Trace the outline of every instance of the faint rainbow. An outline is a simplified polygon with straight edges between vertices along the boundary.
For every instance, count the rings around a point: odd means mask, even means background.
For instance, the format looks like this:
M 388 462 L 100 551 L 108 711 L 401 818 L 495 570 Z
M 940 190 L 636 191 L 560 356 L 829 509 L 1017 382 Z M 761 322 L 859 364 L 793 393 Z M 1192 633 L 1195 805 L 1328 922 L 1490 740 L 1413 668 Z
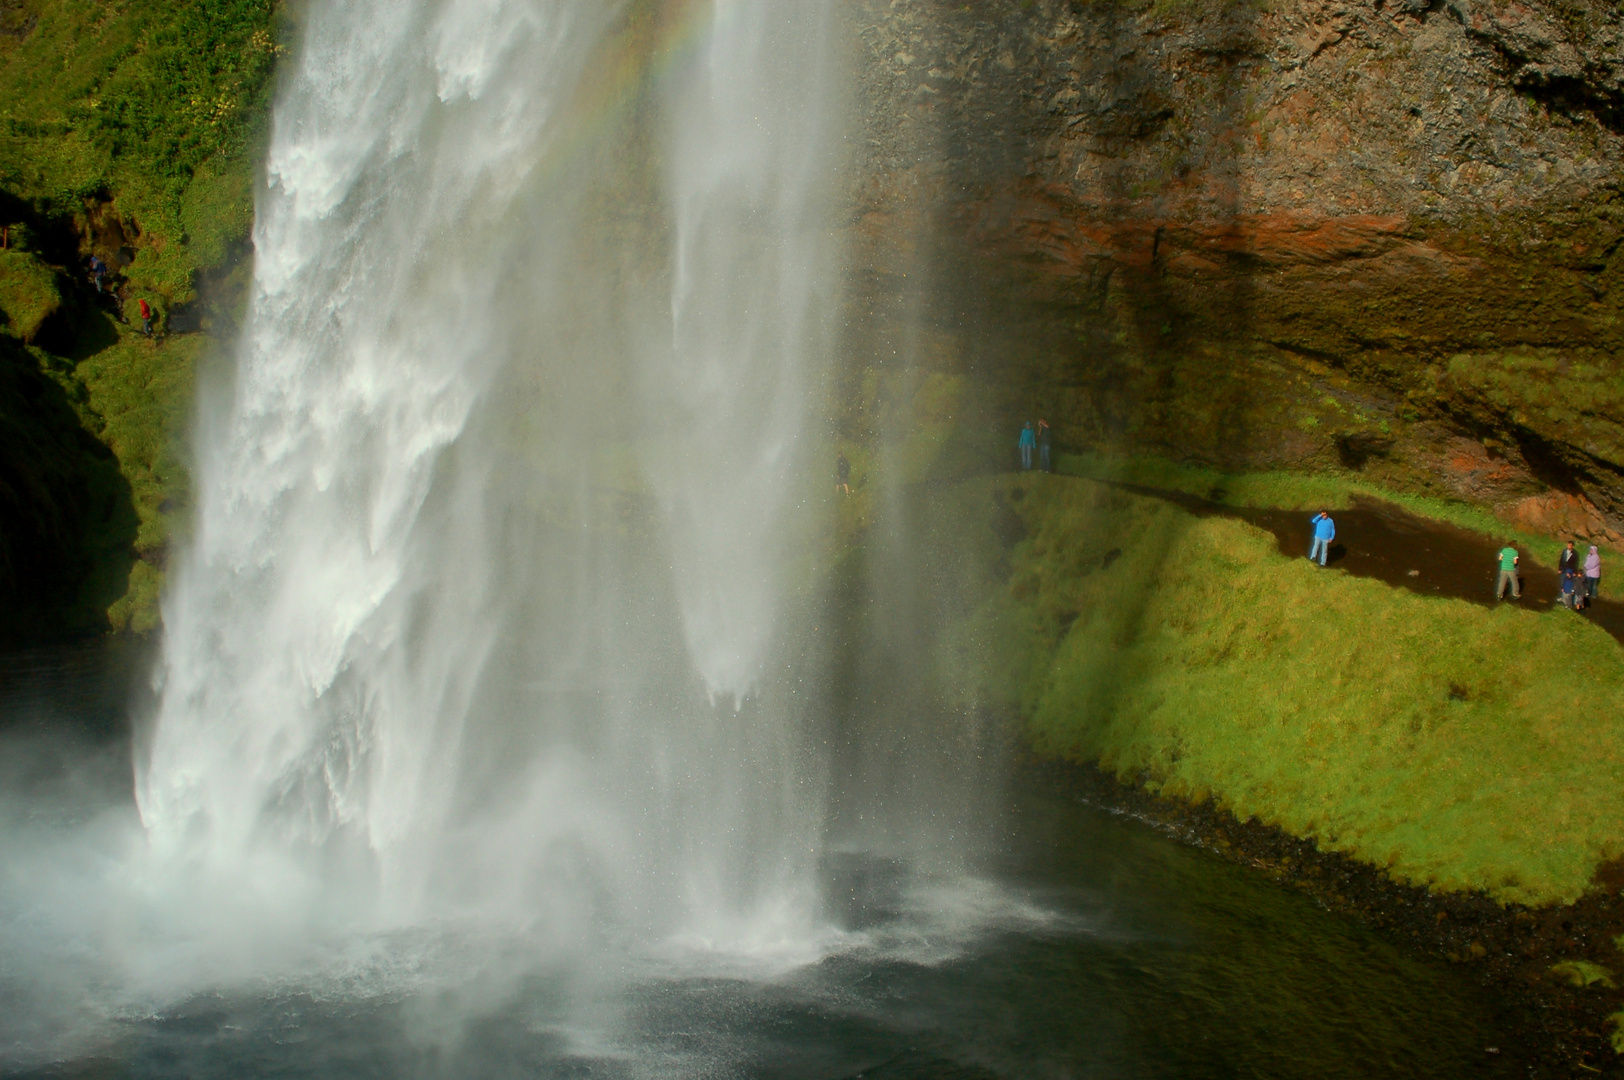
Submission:
M 628 10 L 589 63 L 589 74 L 572 97 L 564 115 L 569 119 L 540 166 L 544 177 L 559 172 L 589 144 L 615 129 L 640 99 L 645 89 L 702 58 L 710 41 L 752 0 L 637 0 Z

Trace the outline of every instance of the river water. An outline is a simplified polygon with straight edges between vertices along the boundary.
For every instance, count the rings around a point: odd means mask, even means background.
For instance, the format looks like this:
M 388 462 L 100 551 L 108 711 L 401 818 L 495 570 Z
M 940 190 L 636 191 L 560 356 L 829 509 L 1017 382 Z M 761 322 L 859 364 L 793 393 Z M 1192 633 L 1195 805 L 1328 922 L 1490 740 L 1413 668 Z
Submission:
M 544 933 L 450 919 L 389 933 L 331 937 L 293 968 L 165 993 L 158 971 L 191 961 L 160 948 L 122 962 L 147 976 L 143 991 L 120 994 L 101 950 L 111 938 L 137 936 L 141 911 L 97 912 L 112 924 L 92 927 L 41 907 L 37 860 L 75 861 L 78 889 L 105 889 L 119 865 L 116 838 L 139 825 L 130 791 L 127 709 L 142 706 L 146 654 L 117 649 L 10 657 L 0 691 L 3 830 L 0 853 L 0 1074 L 13 1077 L 758 1077 L 813 1078 L 1443 1077 L 1511 1075 L 1513 1051 L 1496 1025 L 1498 1005 L 1453 969 L 1425 963 L 1265 877 L 1048 790 L 1013 790 L 996 851 L 955 873 L 921 871 L 904 861 L 852 854 L 825 858 L 820 874 L 826 931 L 803 951 L 725 952 L 695 942 L 611 943 L 586 962 L 550 950 Z M 55 904 L 94 903 L 55 893 Z

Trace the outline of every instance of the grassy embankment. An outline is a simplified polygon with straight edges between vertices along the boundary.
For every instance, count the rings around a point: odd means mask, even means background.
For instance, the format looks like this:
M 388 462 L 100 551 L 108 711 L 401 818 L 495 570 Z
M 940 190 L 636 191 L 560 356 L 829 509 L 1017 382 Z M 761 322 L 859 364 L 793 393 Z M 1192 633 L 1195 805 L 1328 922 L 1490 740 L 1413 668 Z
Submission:
M 842 546 L 860 552 L 884 517 L 887 492 L 900 493 L 910 526 L 915 573 L 935 584 L 935 687 L 970 710 L 987 703 L 1019 719 L 1027 741 L 1041 755 L 1091 762 L 1170 797 L 1208 800 L 1385 869 L 1399 880 L 1445 890 L 1481 890 L 1504 902 L 1544 904 L 1574 899 L 1587 889 L 1599 864 L 1624 855 L 1624 648 L 1605 632 L 1570 613 L 1429 597 L 1282 556 L 1272 536 L 1238 520 L 1195 516 L 1162 500 L 1130 494 L 1086 476 L 1188 491 L 1234 505 L 1295 508 L 1342 507 L 1355 495 L 1387 498 L 1419 514 L 1498 537 L 1517 536 L 1484 509 L 1376 488 L 1353 472 L 1223 474 L 1142 455 L 1129 460 L 1067 455 L 1057 463 L 1072 475 L 989 475 L 984 431 L 959 424 L 967 385 L 949 375 L 858 386 L 849 401 L 859 431 L 896 432 L 901 438 L 844 440 L 857 492 L 840 504 Z M 1527 550 L 1551 558 L 1555 538 L 1517 535 Z
M 1425 597 L 1281 556 L 1271 536 L 1236 520 L 1195 517 L 1169 504 L 1080 479 L 1036 476 L 969 481 L 951 498 L 1018 515 L 1028 535 L 1007 550 L 1007 581 L 991 589 L 978 611 L 945 634 L 943 658 L 953 671 L 975 670 L 980 687 L 1023 716 L 1030 742 L 1040 754 L 1093 762 L 1168 796 L 1208 800 L 1387 869 L 1399 880 L 1445 890 L 1480 889 L 1504 901 L 1538 904 L 1574 899 L 1585 890 L 1598 864 L 1624 854 L 1624 687 L 1620 648 L 1608 634 L 1570 615 Z
M 243 273 L 222 274 L 212 296 L 198 297 L 199 273 L 229 264 L 251 226 L 254 153 L 263 126 L 275 57 L 276 0 L 184 0 L 156 6 L 120 0 L 25 0 L 0 11 L 0 220 L 7 249 L 0 251 L 0 360 L 8 374 L 0 401 L 0 599 L 10 600 L 0 637 L 27 641 L 106 628 L 151 629 L 168 541 L 187 489 L 176 436 L 189 408 L 193 370 L 212 320 L 230 320 Z M 91 253 L 115 268 L 119 299 L 97 297 L 84 270 Z M 142 338 L 134 310 L 143 298 L 156 310 L 159 330 L 183 323 L 159 342 Z

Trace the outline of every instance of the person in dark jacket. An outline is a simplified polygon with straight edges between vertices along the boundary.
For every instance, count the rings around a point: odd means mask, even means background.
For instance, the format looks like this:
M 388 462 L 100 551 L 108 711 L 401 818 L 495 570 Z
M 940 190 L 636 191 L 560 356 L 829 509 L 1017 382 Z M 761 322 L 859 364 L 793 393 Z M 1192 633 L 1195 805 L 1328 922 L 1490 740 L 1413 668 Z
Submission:
M 1031 471 L 1033 464 L 1033 450 L 1036 444 L 1036 435 L 1032 424 L 1029 420 L 1024 426 L 1021 432 L 1018 443 L 1021 457 L 1021 467 L 1023 471 Z
M 1310 523 L 1313 528 L 1313 543 L 1308 557 L 1312 562 L 1317 556 L 1321 567 L 1325 566 L 1327 561 L 1329 545 L 1335 536 L 1334 522 L 1326 511 L 1322 511 L 1313 518 Z
M 92 254 L 89 265 L 92 277 L 98 294 L 103 294 L 107 269 L 105 262 L 98 256 Z
M 1045 420 L 1040 418 L 1037 424 L 1036 433 L 1036 440 L 1039 453 L 1039 467 L 1046 472 L 1052 472 L 1051 452 L 1052 430 Z
M 1580 564 L 1574 541 L 1569 540 L 1559 558 L 1559 600 L 1563 605 L 1577 610 L 1580 605 L 1577 592 Z

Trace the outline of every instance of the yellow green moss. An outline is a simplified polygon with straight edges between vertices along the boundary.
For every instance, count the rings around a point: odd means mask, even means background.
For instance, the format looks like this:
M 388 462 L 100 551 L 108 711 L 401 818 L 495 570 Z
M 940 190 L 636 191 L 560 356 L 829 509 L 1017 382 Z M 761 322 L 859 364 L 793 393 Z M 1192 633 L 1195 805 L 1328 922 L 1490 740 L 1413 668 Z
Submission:
M 0 250 L 0 311 L 4 317 L 4 329 L 25 341 L 31 341 L 47 318 L 58 310 L 63 300 L 57 284 L 57 272 L 31 253 L 14 250 Z
M 949 652 L 978 657 L 985 687 L 1024 715 L 1032 744 L 1044 754 L 1093 762 L 1173 797 L 1213 797 L 1241 818 L 1254 818 L 1389 870 L 1397 879 L 1443 890 L 1481 889 L 1504 901 L 1540 904 L 1578 898 L 1601 862 L 1624 854 L 1624 734 L 1614 720 L 1624 709 L 1624 654 L 1611 636 L 1582 620 L 1424 597 L 1280 556 L 1271 536 L 1235 520 L 1195 517 L 1162 502 L 1070 478 L 1036 476 L 982 481 L 981 502 L 1018 512 L 1028 535 L 1008 552 L 1009 579 L 949 635 Z

